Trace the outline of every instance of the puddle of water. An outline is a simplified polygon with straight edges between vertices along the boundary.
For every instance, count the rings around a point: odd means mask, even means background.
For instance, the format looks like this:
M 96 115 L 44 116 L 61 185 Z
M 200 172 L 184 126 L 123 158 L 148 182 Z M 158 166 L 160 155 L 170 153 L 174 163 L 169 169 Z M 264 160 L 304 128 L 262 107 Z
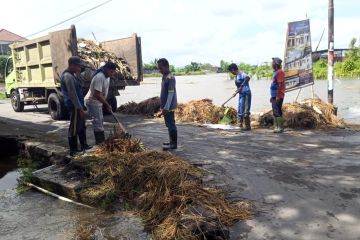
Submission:
M 17 180 L 19 173 L 17 170 L 17 157 L 0 157 L 0 164 L 0 240 L 28 239 L 49 239 L 56 240 L 71 239 L 79 226 L 96 225 L 99 239 L 151 239 L 143 230 L 143 226 L 140 219 L 131 216 L 121 215 L 110 218 L 100 209 L 86 209 L 57 199 L 33 190 L 28 191 L 20 194 L 16 192 Z
M 17 185 L 17 178 L 19 177 L 19 173 L 16 171 L 12 171 L 7 173 L 0 179 L 0 191 L 3 191 L 9 189 L 15 189 Z

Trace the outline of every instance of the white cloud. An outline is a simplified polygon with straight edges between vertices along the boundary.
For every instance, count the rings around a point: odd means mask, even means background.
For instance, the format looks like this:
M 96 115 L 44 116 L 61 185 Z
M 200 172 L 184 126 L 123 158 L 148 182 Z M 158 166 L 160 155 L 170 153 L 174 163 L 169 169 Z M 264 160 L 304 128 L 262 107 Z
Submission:
M 166 57 L 174 64 L 178 66 L 184 65 L 192 61 L 210 62 L 217 65 L 221 59 L 247 62 L 254 64 L 267 61 L 272 57 L 283 55 L 287 22 L 304 19 L 307 15 L 311 21 L 313 48 L 317 45 L 322 31 L 327 25 L 327 1 L 304 0 L 300 1 L 274 0 L 229 0 L 225 1 L 211 0 L 175 0 L 171 1 L 161 0 L 114 0 L 108 4 L 72 21 L 63 24 L 57 28 L 64 28 L 74 23 L 77 28 L 78 36 L 92 38 L 92 31 L 99 40 L 104 40 L 124 37 L 136 32 L 142 37 L 144 62 L 148 62 L 156 57 Z M 2 27 L 19 34 L 25 36 L 65 19 L 100 3 L 106 0 L 77 1 L 61 0 L 15 0 L 4 2 L 4 10 L 0 16 Z M 346 47 L 351 38 L 360 35 L 360 17 L 348 15 L 344 9 L 359 9 L 360 3 L 356 0 L 349 0 L 345 1 L 335 0 L 336 11 L 335 34 L 335 47 Z M 327 31 L 319 49 L 327 48 Z

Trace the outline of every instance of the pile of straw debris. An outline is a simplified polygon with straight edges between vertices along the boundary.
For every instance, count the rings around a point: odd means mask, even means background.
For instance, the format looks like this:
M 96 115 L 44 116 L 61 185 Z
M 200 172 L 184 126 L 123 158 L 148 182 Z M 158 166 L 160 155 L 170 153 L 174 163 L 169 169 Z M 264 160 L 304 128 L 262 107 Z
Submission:
M 109 195 L 114 202 L 124 201 L 141 216 L 148 231 L 152 232 L 153 239 L 169 240 L 174 239 L 229 239 L 229 232 L 226 227 L 237 221 L 252 218 L 251 205 L 246 202 L 232 203 L 226 200 L 224 192 L 218 189 L 208 188 L 202 182 L 203 172 L 185 161 L 169 153 L 144 150 L 139 140 L 133 139 L 123 139 L 109 138 L 93 156 L 84 156 L 76 160 L 87 174 L 87 179 L 83 193 L 96 196 L 98 200 L 109 201 Z
M 208 99 L 204 99 L 200 100 L 196 100 L 183 104 L 179 104 L 175 112 L 177 121 L 182 122 L 210 123 L 215 124 L 219 123 L 224 116 L 225 108 L 220 107 L 213 104 L 212 100 Z M 155 116 L 160 109 L 160 100 L 157 96 L 138 103 L 130 102 L 119 107 L 118 111 L 125 114 L 136 114 L 148 116 Z M 230 118 L 230 123 L 235 124 L 237 121 L 237 113 L 234 108 L 230 108 L 226 115 Z
M 124 114 L 128 114 L 132 115 L 134 114 L 138 115 L 153 116 L 160 111 L 160 98 L 158 97 L 154 97 L 143 101 L 139 103 L 136 103 L 132 101 L 120 106 L 117 111 L 122 113 Z
M 320 99 L 308 99 L 300 103 L 285 104 L 283 107 L 284 122 L 284 126 L 288 128 L 299 129 L 331 128 L 341 128 L 345 127 L 344 121 L 335 115 L 336 110 L 334 106 L 325 102 Z M 259 118 L 259 125 L 262 127 L 268 127 L 273 125 L 273 115 L 272 111 L 269 111 Z
M 225 109 L 221 107 L 217 106 L 213 104 L 212 100 L 208 99 L 204 99 L 202 100 L 197 100 L 191 101 L 185 104 L 179 104 L 179 105 L 176 111 L 176 119 L 181 122 L 188 122 L 207 123 L 218 124 L 223 117 Z M 236 123 L 237 119 L 236 109 L 230 109 L 227 114 L 228 118 L 229 116 L 232 124 Z
M 343 120 L 338 118 L 335 113 L 336 110 L 334 106 L 325 102 L 320 99 L 308 99 L 301 103 L 284 104 L 283 108 L 284 116 L 284 126 L 288 128 L 299 129 L 307 129 L 322 128 L 337 127 L 342 128 L 346 126 Z M 196 100 L 183 104 L 179 104 L 175 112 L 177 121 L 182 122 L 209 123 L 214 124 L 220 123 L 224 116 L 225 108 L 220 107 L 213 104 L 212 100 L 208 99 L 204 99 L 200 100 Z M 119 111 L 126 114 L 138 114 L 152 116 L 160 109 L 160 100 L 157 96 L 144 101 L 138 104 L 134 102 L 129 103 L 121 106 L 118 110 Z M 268 111 L 257 119 L 254 118 L 252 124 L 261 127 L 269 127 L 273 125 L 273 116 L 272 111 Z M 229 108 L 229 110 L 226 114 L 230 124 L 236 124 L 237 120 L 237 111 L 233 108 Z
M 97 69 L 104 65 L 109 60 L 117 64 L 119 68 L 116 74 L 116 78 L 124 80 L 132 80 L 133 78 L 129 66 L 126 61 L 122 58 L 118 58 L 112 53 L 105 50 L 101 46 L 90 40 L 82 39 L 78 39 L 78 54 L 81 59 L 87 63 L 89 67 L 93 70 Z

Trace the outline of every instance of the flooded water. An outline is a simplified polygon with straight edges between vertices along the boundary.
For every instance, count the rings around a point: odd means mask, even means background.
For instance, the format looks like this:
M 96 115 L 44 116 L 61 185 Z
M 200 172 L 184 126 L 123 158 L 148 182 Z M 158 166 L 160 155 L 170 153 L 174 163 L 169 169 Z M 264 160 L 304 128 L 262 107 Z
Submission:
M 95 212 L 72 205 L 32 190 L 26 192 L 19 195 L 16 190 L 19 173 L 17 170 L 17 157 L 2 157 L 0 160 L 0 223 L 0 239 L 4 240 L 7 239 L 11 240 L 16 239 L 70 239 L 74 232 L 77 226 L 88 219 L 94 218 Z
M 140 219 L 124 214 L 123 215 L 111 216 L 104 214 L 102 210 L 83 208 L 57 199 L 33 190 L 19 194 L 16 190 L 19 173 L 17 170 L 16 157 L 0 157 L 0 240 L 26 239 L 41 240 L 50 239 L 55 240 L 72 239 L 76 229 L 80 226 L 96 225 L 97 239 L 148 239 L 148 234 L 144 233 Z
M 229 80 L 227 74 L 210 74 L 212 75 L 194 76 L 180 76 L 176 78 L 177 82 L 178 100 L 183 103 L 192 100 L 196 100 L 206 98 L 212 99 L 216 105 L 220 105 L 233 94 L 235 90 L 235 86 L 232 80 Z M 356 123 L 360 123 L 360 80 L 335 80 L 334 100 L 338 110 L 339 115 L 344 118 L 347 122 Z M 121 92 L 121 96 L 118 97 L 118 104 L 122 104 L 131 101 L 139 102 L 148 98 L 159 95 L 161 80 L 160 78 L 145 78 L 141 86 L 127 87 L 126 90 Z M 270 107 L 269 100 L 269 90 L 270 80 L 255 80 L 250 83 L 253 95 L 252 104 L 252 112 L 261 112 Z M 327 81 L 320 80 L 315 82 L 314 89 L 314 93 L 322 99 L 327 101 Z M 311 87 L 303 88 L 298 101 L 311 97 Z M 286 94 L 285 102 L 293 102 L 298 92 L 297 90 Z M 237 107 L 237 99 L 233 99 L 227 105 Z

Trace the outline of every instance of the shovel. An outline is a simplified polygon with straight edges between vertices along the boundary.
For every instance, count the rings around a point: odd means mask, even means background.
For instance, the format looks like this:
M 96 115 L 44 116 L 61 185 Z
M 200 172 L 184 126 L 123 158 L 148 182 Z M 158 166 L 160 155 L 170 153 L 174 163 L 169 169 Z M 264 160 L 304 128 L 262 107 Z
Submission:
M 219 123 L 222 124 L 227 125 L 231 124 L 231 119 L 228 115 L 228 113 L 230 109 L 230 107 L 226 107 L 224 111 L 224 115 L 222 119 L 221 119 Z M 224 102 L 224 103 L 220 106 L 224 108 L 225 104 L 226 104 L 238 94 L 239 90 L 237 90 L 228 100 Z
M 114 128 L 115 134 L 115 135 L 122 136 L 125 138 L 131 138 L 131 135 L 127 132 L 125 128 L 118 118 L 116 116 L 112 110 L 111 112 L 110 112 L 113 117 L 117 123 L 119 128 L 121 129 L 122 132 L 118 132 L 117 130 L 118 128 L 116 127 Z
M 230 117 L 227 115 L 230 109 L 229 107 L 226 107 L 224 111 L 224 117 L 220 120 L 220 124 L 222 124 L 229 125 L 231 122 L 232 121 Z M 237 94 L 241 92 L 243 87 L 248 81 L 245 80 L 232 96 L 220 106 L 224 108 L 227 103 L 232 99 L 235 97 L 236 97 Z

